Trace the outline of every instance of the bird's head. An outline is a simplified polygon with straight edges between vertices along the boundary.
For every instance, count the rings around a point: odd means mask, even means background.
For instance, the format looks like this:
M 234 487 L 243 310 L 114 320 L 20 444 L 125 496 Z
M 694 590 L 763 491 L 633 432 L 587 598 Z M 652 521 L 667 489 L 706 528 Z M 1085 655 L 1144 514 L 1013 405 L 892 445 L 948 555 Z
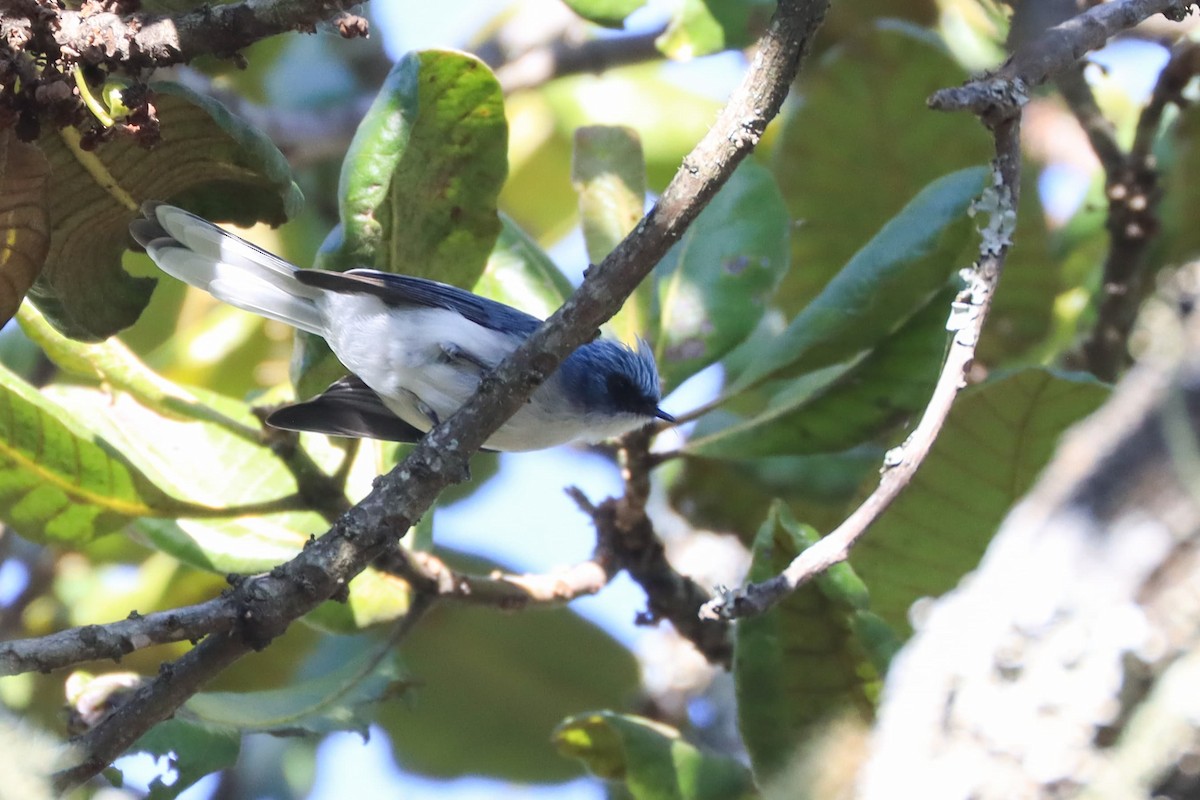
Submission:
M 660 409 L 661 391 L 659 376 L 653 354 L 645 341 L 640 340 L 636 349 L 611 340 L 599 339 L 582 346 L 564 361 L 560 371 L 564 389 L 576 403 L 588 413 L 595 415 L 610 415 L 615 418 L 636 418 L 643 424 L 657 418 L 673 423 L 675 418 Z

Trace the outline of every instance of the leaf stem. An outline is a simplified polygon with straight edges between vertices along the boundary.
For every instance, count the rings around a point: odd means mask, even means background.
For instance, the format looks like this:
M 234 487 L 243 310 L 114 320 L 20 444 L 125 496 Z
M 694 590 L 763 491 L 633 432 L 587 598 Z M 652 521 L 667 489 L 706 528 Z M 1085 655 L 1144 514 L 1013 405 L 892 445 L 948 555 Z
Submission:
M 73 70 L 76 85 L 79 90 L 81 99 L 92 114 L 105 128 L 112 128 L 116 121 L 111 117 L 101 103 L 96 99 L 83 75 L 83 70 L 77 65 Z
M 169 518 L 220 519 L 247 516 L 256 516 L 308 509 L 308 504 L 300 493 L 294 493 L 285 496 L 265 501 L 260 501 L 223 507 L 213 507 L 174 499 L 169 505 L 154 509 L 152 516 Z

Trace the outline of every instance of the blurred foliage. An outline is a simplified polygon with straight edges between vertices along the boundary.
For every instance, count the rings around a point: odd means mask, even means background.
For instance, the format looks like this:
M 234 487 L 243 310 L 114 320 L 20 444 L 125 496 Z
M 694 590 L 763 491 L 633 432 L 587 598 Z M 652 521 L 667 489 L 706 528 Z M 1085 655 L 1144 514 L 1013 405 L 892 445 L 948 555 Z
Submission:
M 296 35 L 267 40 L 245 50 L 246 69 L 204 57 L 176 83 L 145 84 L 162 124 L 160 143 L 149 150 L 127 135 L 90 138 L 45 124 L 34 142 L 0 139 L 0 314 L 18 319 L 0 335 L 0 544 L 31 584 L 0 612 L 3 636 L 31 636 L 201 601 L 220 592 L 226 574 L 269 571 L 326 530 L 334 509 L 300 503 L 295 493 L 306 470 L 345 477 L 346 497 L 356 501 L 407 449 L 366 441 L 355 452 L 316 434 L 282 445 L 264 438 L 255 409 L 321 390 L 344 370 L 320 343 L 187 290 L 129 249 L 127 227 L 143 200 L 166 200 L 249 229 L 248 239 L 299 264 L 337 269 L 364 266 L 437 278 L 546 317 L 571 293 L 571 277 L 604 258 L 634 226 L 712 123 L 740 56 L 700 57 L 748 44 L 773 9 L 765 0 L 671 0 L 650 23 L 641 0 L 567 0 L 569 21 L 597 39 L 659 21 L 658 60 L 558 78 L 507 96 L 482 60 L 454 50 L 421 50 L 390 64 L 379 42 Z M 213 769 L 277 797 L 298 796 L 311 781 L 312 739 L 243 739 L 241 733 L 308 734 L 378 725 L 403 768 L 439 778 L 473 774 L 537 784 L 571 779 L 584 767 L 622 797 L 751 798 L 844 709 L 869 719 L 891 652 L 909 632 L 913 603 L 948 590 L 974 567 L 1001 519 L 1031 484 L 1064 429 L 1102 404 L 1108 387 L 1063 369 L 1063 358 L 1091 323 L 1106 247 L 1102 183 L 1092 171 L 1083 204 L 1043 203 L 1037 187 L 1068 113 L 1046 97 L 1034 98 L 1040 124 L 1026 124 L 1028 152 L 1016 240 L 966 389 L 915 481 L 844 564 L 764 616 L 739 626 L 733 678 L 742 740 L 754 769 L 684 741 L 710 732 L 700 715 L 669 712 L 646 696 L 631 652 L 569 609 L 503 616 L 479 607 L 438 606 L 395 651 L 381 645 L 383 631 L 407 613 L 413 589 L 401 579 L 370 568 L 350 584 L 346 602 L 328 602 L 265 649 L 230 668 L 183 712 L 141 739 L 139 750 L 176 756 L 179 782 L 151 790 L 164 798 Z M 858 0 L 834 5 L 781 117 L 608 328 L 623 340 L 647 339 L 670 391 L 704 370 L 722 376 L 718 395 L 671 408 L 696 426 L 662 437 L 674 452 L 654 475 L 669 506 L 686 524 L 736 535 L 753 556 L 752 578 L 772 575 L 873 489 L 884 452 L 910 432 L 942 364 L 949 308 L 978 247 L 970 206 L 988 179 L 989 137 L 973 118 L 926 111 L 927 95 L 1001 59 L 1007 33 L 1001 8 L 988 0 Z M 1164 173 L 1161 229 L 1148 258 L 1150 271 L 1194 256 L 1200 243 L 1194 223 L 1196 110 L 1168 116 L 1156 148 Z M 0 678 L 0 700 L 37 727 L 61 731 L 62 675 Z M 1102 108 L 1126 143 L 1142 108 L 1113 71 L 1089 75 Z M 186 643 L 130 653 L 120 667 L 147 676 L 188 648 Z M 495 456 L 474 460 L 475 480 L 442 498 L 466 499 L 498 469 Z M 256 126 L 285 111 L 320 123 L 265 133 Z M 122 84 L 95 74 L 82 86 L 99 98 L 125 97 Z M 480 575 L 501 568 L 472 554 L 451 555 L 456 567 Z M 498 36 L 510 23 L 499 3 L 495 19 L 459 38 Z M 331 122 L 352 108 L 367 114 L 352 135 Z M 146 0 L 152 10 L 198 7 L 189 0 Z M 431 513 L 420 535 L 437 543 Z M 245 755 L 269 751 L 270 768 Z M 634 715 L 651 710 L 673 725 Z

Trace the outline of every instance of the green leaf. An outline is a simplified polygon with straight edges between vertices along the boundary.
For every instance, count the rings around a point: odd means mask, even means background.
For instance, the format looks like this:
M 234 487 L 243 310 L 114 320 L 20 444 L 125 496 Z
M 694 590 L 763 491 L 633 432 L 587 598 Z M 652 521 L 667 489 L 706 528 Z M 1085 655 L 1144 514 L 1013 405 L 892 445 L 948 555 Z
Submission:
M 848 359 L 871 347 L 902 325 L 918 309 L 923 308 L 962 264 L 958 262 L 973 228 L 968 209 L 982 189 L 987 170 L 980 167 L 958 171 L 932 182 L 862 247 L 814 300 L 762 352 L 733 383 L 731 395 L 776 376 L 806 372 Z
M 414 703 L 406 706 L 388 705 L 378 720 L 388 730 L 397 760 L 405 769 L 439 778 L 471 773 L 527 783 L 569 780 L 579 774 L 575 766 L 556 757 L 547 735 L 561 719 L 584 708 L 609 707 L 624 703 L 636 690 L 639 672 L 633 656 L 605 631 L 566 608 L 497 616 L 495 609 L 442 605 L 432 610 L 405 640 L 403 652 L 408 671 L 419 686 Z M 487 574 L 502 566 L 479 559 L 452 558 L 454 568 L 475 574 Z
M 857 640 L 864 650 L 868 659 L 878 674 L 882 675 L 886 674 L 894 657 L 903 645 L 903 641 L 892 626 L 883 618 L 872 612 L 864 610 L 855 613 L 851 619 L 852 628 Z
M 653 272 L 654 301 L 644 330 L 653 340 L 660 372 L 666 386 L 675 386 L 726 354 L 755 330 L 765 311 L 768 300 L 789 266 L 788 245 L 790 221 L 772 174 L 749 159 L 742 164 Z
M 1200 174 L 1200 114 L 1193 105 L 1183 109 L 1170 131 L 1170 137 L 1161 142 L 1157 149 L 1162 165 L 1162 176 L 1167 185 L 1164 193 L 1160 214 L 1163 223 L 1165 252 L 1161 257 L 1168 263 L 1179 263 L 1192 259 L 1200 250 L 1200 234 L 1192 213 L 1200 199 L 1200 187 L 1195 180 Z
M 29 294 L 56 328 L 75 339 L 100 340 L 133 323 L 144 308 L 155 285 L 154 279 L 132 277 L 121 268 L 121 256 L 129 244 L 128 225 L 144 199 L 169 200 L 211 219 L 248 226 L 259 220 L 278 225 L 297 212 L 303 198 L 291 178 L 287 162 L 270 141 L 215 101 L 176 84 L 152 83 L 162 139 L 149 151 L 129 137 L 122 137 L 85 151 L 74 128 L 46 131 L 37 142 L 51 167 L 48 188 L 51 240 L 44 270 Z
M 756 416 L 702 436 L 693 435 L 684 449 L 691 455 L 740 459 L 767 456 L 839 452 L 869 441 L 924 407 L 932 391 L 945 350 L 947 335 L 945 326 L 953 290 L 936 295 L 895 333 L 881 342 L 872 352 L 848 369 L 829 368 L 791 381 L 773 396 L 766 410 Z M 819 380 L 828 371 L 833 372 L 831 379 Z
M 643 215 L 645 200 L 645 168 L 640 139 L 633 129 L 617 126 L 586 126 L 576 130 L 572 169 L 572 181 L 579 196 L 579 205 L 589 260 L 594 264 L 599 264 L 633 228 Z
M 110 388 L 126 392 L 147 408 L 172 418 L 206 420 L 240 431 L 245 436 L 257 436 L 258 426 L 248 427 L 252 419 L 234 420 L 219 413 L 188 391 L 157 374 L 144 363 L 117 338 L 94 344 L 76 341 L 61 334 L 29 303 L 20 308 L 18 320 L 23 332 L 62 370 L 72 375 L 102 382 Z
M 939 31 L 941 38 L 960 64 L 973 72 L 979 72 L 993 68 L 1005 59 L 1009 51 L 1006 41 L 1009 28 L 1008 9 L 998 5 L 986 5 L 975 0 L 948 0 L 935 8 L 926 6 L 926 19 L 917 19 L 918 24 L 934 28 Z M 893 16 L 893 4 L 887 3 L 886 16 Z
M 699 92 L 689 91 L 664 75 L 660 64 L 650 63 L 607 71 L 602 76 L 588 75 L 565 78 L 547 85 L 541 95 L 553 113 L 550 125 L 572 132 L 583 125 L 623 125 L 638 131 L 646 161 L 647 185 L 651 191 L 661 191 L 676 173 L 682 160 L 709 129 L 722 106 L 721 102 Z M 565 163 L 549 164 L 539 159 L 540 168 L 535 173 L 550 178 L 562 170 L 561 180 L 569 181 Z M 520 186 L 530 193 L 540 190 L 532 175 Z M 565 153 L 551 149 L 545 158 L 563 160 Z M 562 148 L 569 152 L 571 141 L 565 137 Z M 555 191 L 551 186 L 542 191 Z M 513 195 L 507 190 L 506 199 Z
M 892 16 L 913 10 L 894 0 L 871 0 L 872 9 L 863 1 L 839 15 L 855 27 L 844 35 L 828 39 L 839 43 L 820 58 L 807 63 L 797 88 L 805 100 L 792 106 L 774 150 L 774 169 L 793 218 L 801 222 L 792 240 L 792 258 L 798 268 L 789 272 L 775 300 L 790 315 L 804 308 L 869 237 L 919 190 L 935 178 L 966 166 L 986 163 L 992 154 L 990 138 L 974 121 L 961 116 L 926 112 L 926 98 L 937 89 L 966 79 L 968 75 L 948 54 L 944 45 L 925 28 L 892 20 L 863 22 L 872 10 Z M 832 16 L 839 17 L 836 3 Z
M 245 732 L 264 732 L 279 735 L 320 734 L 343 730 L 358 732 L 365 737 L 378 704 L 409 688 L 395 648 L 388 642 L 380 642 L 376 637 L 326 637 L 315 659 L 321 668 L 319 673 L 277 689 L 249 692 L 208 692 L 195 695 L 184 705 L 187 713 L 206 723 Z
M 151 782 L 148 800 L 171 800 L 208 774 L 233 766 L 236 762 L 240 751 L 240 734 L 226 727 L 209 725 L 195 720 L 176 717 L 160 722 L 140 737 L 130 748 L 130 753 L 144 752 L 156 757 L 170 756 L 171 766 L 177 773 L 175 781 L 168 787 L 159 775 Z
M 45 388 L 42 394 L 69 410 L 75 420 L 164 490 L 179 498 L 161 513 L 140 515 L 170 518 L 140 520 L 137 529 L 150 535 L 153 545 L 188 563 L 217 572 L 259 572 L 285 561 L 298 551 L 310 531 L 324 531 L 323 520 L 313 512 L 294 511 L 261 517 L 174 519 L 184 513 L 207 518 L 206 510 L 257 503 L 293 494 L 296 482 L 278 457 L 267 447 L 215 422 L 162 417 L 122 392 L 110 393 L 95 389 L 54 384 Z M 246 427 L 256 424 L 247 405 L 194 389 L 196 400 Z
M 576 129 L 572 162 L 572 181 L 579 198 L 579 210 L 590 264 L 599 264 L 634 227 L 643 216 L 646 192 L 645 163 L 639 136 L 633 129 L 621 126 L 586 126 Z M 652 289 L 648 282 L 643 282 L 607 326 L 618 339 L 630 343 L 648 332 Z
M 294 494 L 296 481 L 286 466 L 270 448 L 228 427 L 228 420 L 248 429 L 257 423 L 248 405 L 197 389 L 189 390 L 201 407 L 213 410 L 202 418 L 169 418 L 153 412 L 123 392 L 109 394 L 90 388 L 51 385 L 43 393 L 71 411 L 75 422 L 91 431 L 156 484 L 187 501 L 168 499 L 143 516 L 163 517 L 138 519 L 133 527 L 155 547 L 188 564 L 217 573 L 251 574 L 265 571 L 294 557 L 312 535 L 324 533 L 329 525 L 314 511 L 292 511 L 221 518 L 219 508 L 246 506 Z M 327 602 L 314 611 L 310 620 L 328 629 L 347 631 L 394 619 L 407 611 L 411 588 L 402 580 L 368 569 L 351 582 L 347 603 Z
M 0 236 L 3 242 L 0 246 L 0 326 L 8 322 L 21 304 L 25 295 L 42 269 L 49 247 L 49 219 L 46 190 L 49 168 L 45 158 L 36 146 L 19 141 L 11 129 L 0 134 Z
M 741 731 L 759 784 L 766 783 L 790 762 L 800 745 L 821 724 L 850 709 L 867 716 L 871 713 L 871 699 L 878 689 L 879 674 L 859 638 L 860 618 L 867 614 L 868 594 L 863 583 L 845 563 L 836 565 L 812 583 L 807 584 L 765 614 L 741 621 L 736 628 L 734 674 Z M 793 558 L 817 540 L 816 531 L 798 524 L 783 503 L 776 501 L 755 538 L 749 581 L 762 581 L 779 573 Z M 881 636 L 876 624 L 868 629 L 876 639 Z M 872 652 L 879 653 L 882 648 L 875 644 Z
M 68 412 L 0 366 L 0 517 L 23 536 L 40 542 L 53 541 L 78 544 L 116 530 L 136 517 L 159 514 L 178 505 L 124 457 L 82 430 Z
M 685 60 L 751 44 L 758 29 L 763 28 L 777 5 L 771 0 L 677 0 L 676 10 L 667 29 L 656 41 L 659 50 L 672 59 Z
M 162 139 L 151 152 L 171 168 L 169 176 L 156 175 L 147 180 L 143 192 L 141 172 L 130 171 L 126 189 L 137 198 L 170 200 L 205 218 L 246 228 L 260 222 L 276 227 L 300 213 L 304 197 L 293 179 L 288 161 L 269 138 L 210 97 L 172 82 L 151 83 L 162 124 Z M 148 172 L 145 151 L 138 147 L 136 163 Z M 122 154 L 113 153 L 113 164 Z
M 469 289 L 479 280 L 502 227 L 496 201 L 507 174 L 507 126 L 501 89 L 485 63 L 466 53 L 431 50 L 406 54 L 391 70 L 365 117 L 360 123 L 343 162 L 338 192 L 340 222 L 323 243 L 315 261 L 316 268 L 335 270 L 366 267 L 427 278 Z M 299 397 L 315 395 L 346 372 L 320 337 L 301 334 L 293 360 L 292 375 Z
M 742 460 L 685 459 L 669 489 L 673 505 L 699 526 L 736 531 L 748 546 L 773 497 L 783 497 L 798 515 L 819 529 L 828 530 L 844 519 L 847 505 L 868 475 L 877 473 L 883 457 L 883 448 L 871 444 L 843 452 L 801 456 L 781 456 Z
M 623 22 L 631 13 L 644 5 L 646 0 L 564 0 L 567 6 L 580 16 L 596 24 L 607 27 L 619 28 L 623 26 Z
M 678 731 L 661 723 L 638 716 L 599 711 L 567 718 L 554 730 L 553 739 L 561 754 L 582 760 L 592 773 L 607 780 L 622 782 L 634 800 L 733 800 L 758 796 L 748 770 L 734 758 L 706 753 L 683 740 Z
M 871 588 L 874 610 L 899 630 L 908 630 L 907 612 L 914 601 L 924 596 L 937 596 L 951 589 L 978 561 L 1002 519 L 1030 486 L 1051 455 L 1064 429 L 1095 410 L 1109 394 L 1108 388 L 1091 378 L 1030 368 L 965 390 L 957 400 L 930 453 L 907 488 L 856 547 L 850 561 Z
M 394 66 L 358 129 L 344 161 L 339 189 L 339 207 L 342 235 L 320 254 L 318 265 L 326 270 L 366 267 L 429 278 L 469 289 L 480 277 L 501 228 L 495 202 L 507 174 L 507 128 L 500 85 L 485 64 L 469 54 L 447 51 L 410 53 Z
M 473 289 L 476 293 L 507 304 L 543 319 L 555 312 L 573 291 L 570 283 L 545 252 L 508 217 L 502 216 L 502 230 L 481 277 Z

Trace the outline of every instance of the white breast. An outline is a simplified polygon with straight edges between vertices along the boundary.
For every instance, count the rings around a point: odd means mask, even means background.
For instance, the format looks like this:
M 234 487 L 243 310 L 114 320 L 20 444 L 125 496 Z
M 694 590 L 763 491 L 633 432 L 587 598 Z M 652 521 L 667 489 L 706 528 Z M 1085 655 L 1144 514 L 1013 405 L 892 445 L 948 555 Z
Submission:
M 327 342 L 342 363 L 374 390 L 394 413 L 423 432 L 432 427 L 420 404 L 427 406 L 444 422 L 476 389 L 480 375 L 476 367 L 445 359 L 445 346 L 454 345 L 484 363 L 495 366 L 519 344 L 520 338 L 502 335 L 446 310 L 432 309 L 398 310 L 369 295 L 328 293 L 318 300 L 327 320 L 337 320 L 337 324 L 327 324 Z M 527 404 L 485 443 L 488 448 L 509 451 L 540 449 L 579 439 L 598 440 L 631 430 L 646 421 L 638 418 L 592 420 L 563 397 L 557 374 L 536 391 Z

